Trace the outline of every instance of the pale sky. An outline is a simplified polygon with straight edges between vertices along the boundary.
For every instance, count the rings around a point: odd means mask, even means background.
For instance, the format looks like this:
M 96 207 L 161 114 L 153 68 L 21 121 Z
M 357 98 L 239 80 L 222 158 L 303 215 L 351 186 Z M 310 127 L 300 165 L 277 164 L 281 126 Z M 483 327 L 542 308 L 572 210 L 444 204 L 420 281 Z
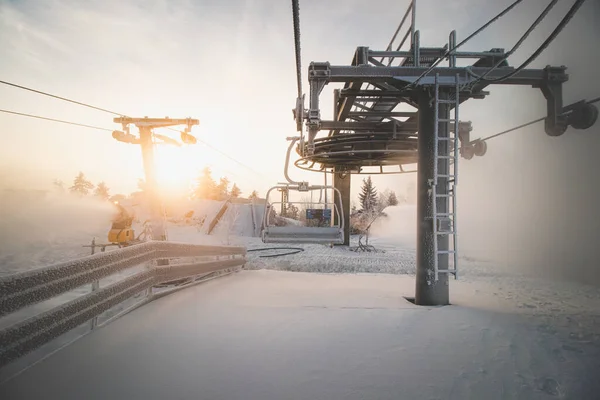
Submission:
M 213 169 L 215 178 L 225 174 L 247 195 L 255 188 L 262 194 L 271 186 L 282 181 L 287 136 L 296 135 L 292 111 L 296 98 L 291 2 L 286 0 L 238 0 L 216 1 L 170 0 L 141 1 L 119 0 L 0 0 L 0 79 L 56 94 L 133 116 L 197 118 L 201 121 L 192 133 L 260 173 L 254 173 L 202 144 L 181 148 L 160 147 L 157 158 L 159 174 L 178 185 L 195 176 L 206 165 Z M 143 177 L 140 148 L 114 141 L 108 133 L 0 113 L 0 168 L 17 178 L 27 176 L 47 186 L 55 177 L 70 183 L 80 169 L 94 182 L 106 181 L 114 193 L 135 191 L 137 179 Z M 409 2 L 398 0 L 300 0 L 300 9 L 304 83 L 307 92 L 306 70 L 310 61 L 328 61 L 341 66 L 349 63 L 356 47 L 363 44 L 383 51 Z M 458 1 L 419 0 L 417 22 L 423 46 L 443 45 L 452 29 L 457 29 L 459 41 L 513 1 L 462 0 Z M 488 100 L 473 101 L 461 108 L 461 119 L 474 121 L 474 137 L 488 135 L 545 114 L 545 103 L 538 89 L 494 87 Z M 0 108 L 116 129 L 112 115 L 0 85 Z M 546 2 L 528 0 L 467 45 L 464 50 L 487 50 L 493 47 L 509 48 L 543 8 Z M 519 134 L 494 142 L 486 158 L 462 164 L 463 186 L 486 165 L 501 162 Z M 524 60 L 554 27 L 572 2 L 561 1 L 547 20 L 511 60 L 512 66 Z M 590 26 L 598 14 L 597 2 L 588 1 L 564 33 L 574 35 L 580 26 Z M 412 176 L 373 177 L 379 189 L 392 188 L 400 191 Z M 569 65 L 569 60 L 560 58 L 559 44 L 554 44 L 531 67 L 542 67 L 549 62 Z M 322 118 L 331 118 L 331 84 L 322 95 Z M 292 177 L 322 183 L 322 175 L 292 169 Z M 583 81 L 593 73 L 571 77 L 575 86 L 584 88 Z M 362 176 L 353 178 L 353 193 L 357 193 Z M 565 88 L 566 103 L 576 97 Z M 547 140 L 539 126 L 539 140 Z M 590 89 L 589 98 L 598 95 Z

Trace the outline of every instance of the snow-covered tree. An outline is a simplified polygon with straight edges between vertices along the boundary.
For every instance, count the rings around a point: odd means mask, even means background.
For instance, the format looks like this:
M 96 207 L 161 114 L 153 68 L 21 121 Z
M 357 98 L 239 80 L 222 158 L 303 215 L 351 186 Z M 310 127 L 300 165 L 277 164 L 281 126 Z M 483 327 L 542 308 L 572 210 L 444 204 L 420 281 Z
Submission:
M 238 186 L 234 183 L 231 189 L 230 196 L 236 198 L 240 197 L 241 193 L 241 190 L 237 187 Z
M 200 176 L 196 180 L 196 186 L 193 195 L 194 198 L 199 199 L 214 199 L 215 195 L 216 187 L 217 187 L 216 183 L 212 177 L 212 172 L 209 167 L 205 167 L 202 172 Z
M 367 179 L 363 179 L 363 183 L 359 197 L 360 202 L 361 206 L 361 211 L 366 212 L 371 212 L 376 209 L 378 202 L 377 190 L 373 184 L 370 175 Z
M 79 172 L 79 173 L 74 180 L 74 184 L 70 188 L 71 193 L 76 194 L 80 196 L 84 196 L 88 195 L 90 191 L 95 187 L 89 180 L 87 180 L 83 172 Z
M 110 190 L 106 183 L 102 181 L 102 182 L 98 183 L 94 192 L 94 195 L 104 200 L 108 200 L 110 197 Z
M 229 195 L 229 186 L 230 182 L 228 178 L 226 177 L 221 177 L 218 185 L 216 189 L 218 198 L 220 200 L 226 199 Z
M 253 190 L 249 197 L 247 198 L 251 200 L 256 199 L 259 197 L 258 192 L 255 190 Z
M 397 206 L 399 203 L 395 192 L 393 191 L 391 191 L 387 197 L 387 202 L 386 200 L 387 206 Z

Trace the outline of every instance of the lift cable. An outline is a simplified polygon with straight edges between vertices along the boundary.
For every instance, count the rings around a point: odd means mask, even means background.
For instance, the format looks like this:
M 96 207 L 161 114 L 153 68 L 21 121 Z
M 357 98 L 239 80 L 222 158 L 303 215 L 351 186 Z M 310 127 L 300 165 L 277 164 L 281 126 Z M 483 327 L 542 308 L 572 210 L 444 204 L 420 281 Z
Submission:
M 23 113 L 2 109 L 0 109 L 0 112 L 16 115 L 28 117 L 38 119 L 67 124 L 99 130 L 108 131 L 112 133 L 113 129 L 104 128 L 95 126 L 78 123 L 69 121 L 56 119 L 52 118 L 29 114 Z
M 46 96 L 86 107 L 119 116 L 125 116 L 127 115 L 85 103 L 59 96 L 20 85 L 5 81 L 0 80 L 0 83 Z M 114 130 L 83 124 L 51 118 L 16 112 L 8 110 L 4 110 L 0 109 L 0 112 L 40 119 L 68 124 L 100 130 L 113 132 Z M 209 147 L 241 165 L 246 168 L 259 175 L 264 175 L 243 164 L 211 145 L 199 139 L 197 140 Z M 180 132 L 179 130 L 171 129 L 175 131 Z
M 298 96 L 299 99 L 302 98 L 303 93 L 302 86 L 301 61 L 300 33 L 299 10 L 299 0 L 292 0 L 293 21 L 294 35 L 295 54 L 296 62 L 297 86 Z
M 79 105 L 93 109 L 120 116 L 126 116 L 123 114 L 119 113 L 106 109 L 88 104 L 63 97 L 55 95 L 45 92 L 19 85 L 5 81 L 0 80 L 0 83 L 39 94 L 50 97 L 58 99 L 64 101 Z
M 576 1 L 568 12 L 551 34 L 533 54 L 518 67 L 511 72 L 501 77 L 490 79 L 474 74 L 468 66 L 466 70 L 470 75 L 482 81 L 490 83 L 499 82 L 510 78 L 518 73 L 525 68 L 539 56 L 550 44 L 567 25 L 578 10 L 586 0 L 576 0 Z
M 255 170 L 249 166 L 239 161 L 233 157 L 212 145 L 202 140 L 202 139 L 197 138 L 196 137 L 197 141 L 201 143 L 227 158 L 233 161 L 239 165 L 247 169 L 257 175 L 265 177 L 267 176 Z M 175 128 L 166 128 L 170 130 L 181 133 L 181 131 Z
M 504 131 L 495 134 L 484 138 L 478 139 L 476 140 L 485 141 L 486 141 L 517 130 L 527 126 L 532 125 L 538 122 L 544 121 L 546 117 L 542 117 L 520 125 Z M 593 99 L 585 102 L 588 104 L 593 104 L 599 102 L 600 102 L 600 97 L 598 97 Z M 568 109 L 574 105 L 570 105 L 564 108 Z
M 556 4 L 559 0 L 552 0 L 548 5 L 542 12 L 534 22 L 521 37 L 513 47 L 510 51 L 509 51 L 490 69 L 479 78 L 477 78 L 474 82 L 470 82 L 469 86 L 473 85 L 485 78 L 486 76 L 497 68 L 511 56 L 516 52 L 516 51 L 539 24 L 544 20 L 547 15 Z
M 443 60 L 450 55 L 457 49 L 463 45 L 474 37 L 480 33 L 493 23 L 506 14 L 524 0 L 517 0 L 509 6 L 470 35 L 465 39 L 456 45 L 452 48 L 446 51 L 444 55 L 435 62 L 412 83 L 406 87 L 412 87 L 418 84 L 420 80 L 426 76 Z

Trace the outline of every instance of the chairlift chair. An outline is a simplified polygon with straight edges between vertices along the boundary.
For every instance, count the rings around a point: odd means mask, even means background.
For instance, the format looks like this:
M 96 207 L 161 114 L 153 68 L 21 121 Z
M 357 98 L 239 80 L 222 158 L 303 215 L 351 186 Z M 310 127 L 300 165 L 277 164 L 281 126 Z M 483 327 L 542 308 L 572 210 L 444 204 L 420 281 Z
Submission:
M 341 197 L 339 190 L 331 186 L 285 185 L 281 185 L 270 188 L 267 193 L 263 221 L 262 241 L 265 243 L 295 243 L 318 244 L 344 244 L 344 219 L 339 210 L 342 210 Z M 330 221 L 329 226 L 276 226 L 271 219 L 270 207 L 280 203 L 280 202 L 269 203 L 269 196 L 272 191 L 278 189 L 287 189 L 291 191 L 306 192 L 314 190 L 331 189 L 335 190 L 338 194 L 337 199 L 339 204 L 333 204 L 333 209 L 323 208 L 330 211 L 329 216 L 326 220 Z M 308 209 L 306 214 L 313 213 L 321 209 Z M 337 219 L 332 219 L 334 212 Z
M 267 191 L 262 228 L 263 226 L 262 239 L 263 243 L 277 243 L 340 244 L 344 244 L 344 219 L 341 194 L 339 190 L 333 186 L 323 185 L 310 186 L 307 182 L 297 182 L 292 180 L 288 174 L 288 170 L 290 155 L 295 143 L 302 138 L 299 137 L 287 138 L 290 142 L 287 152 L 286 161 L 284 168 L 284 174 L 288 183 L 278 184 Z M 333 189 L 337 194 L 337 201 L 332 202 L 333 207 L 329 213 L 329 226 L 275 226 L 270 219 L 270 208 L 278 202 L 269 203 L 269 195 L 274 190 L 283 190 L 301 192 L 307 192 L 317 190 L 328 190 Z M 318 202 L 324 205 L 324 209 L 327 209 L 327 203 Z M 315 211 L 315 209 L 306 211 Z M 331 218 L 335 215 L 336 218 Z

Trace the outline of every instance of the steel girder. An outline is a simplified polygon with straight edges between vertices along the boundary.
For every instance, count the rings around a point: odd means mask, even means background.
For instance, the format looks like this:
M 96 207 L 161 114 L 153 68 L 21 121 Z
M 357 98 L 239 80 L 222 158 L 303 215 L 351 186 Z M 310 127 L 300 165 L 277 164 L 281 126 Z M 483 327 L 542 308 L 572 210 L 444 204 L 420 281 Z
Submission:
M 470 67 L 437 67 L 426 73 L 434 63 L 439 62 L 447 51 L 447 46 L 438 48 L 419 48 L 417 43 L 417 51 L 373 51 L 366 47 L 358 47 L 349 66 L 332 65 L 328 62 L 312 62 L 308 69 L 310 89 L 309 108 L 306 114 L 306 122 L 308 129 L 308 142 L 297 151 L 303 156 L 302 161 L 320 165 L 320 169 L 346 166 L 356 173 L 360 173 L 362 166 L 402 165 L 415 162 L 418 149 L 411 147 L 418 132 L 418 110 L 410 112 L 395 110 L 401 103 L 417 108 L 419 92 L 433 85 L 436 73 L 441 86 L 454 86 L 456 78 L 464 89 L 460 92 L 459 99 L 461 103 L 469 99 L 482 99 L 489 93 L 484 90 L 495 79 L 497 84 L 530 86 L 541 89 L 548 102 L 548 116 L 546 120 L 546 132 L 550 135 L 561 135 L 567 127 L 567 119 L 562 113 L 562 84 L 568 80 L 565 67 L 547 67 L 543 69 L 525 69 L 517 71 L 504 62 L 494 69 L 490 68 L 506 55 L 502 49 L 493 49 L 487 52 L 452 53 L 456 58 L 478 58 Z M 344 88 L 335 90 L 334 121 L 321 120 L 319 98 L 326 84 L 344 82 Z M 387 153 L 367 146 L 369 140 L 376 147 L 383 144 L 386 149 L 402 149 L 402 151 Z M 320 140 L 315 137 L 322 130 L 329 131 L 328 138 L 339 137 L 339 141 Z M 476 77 L 486 74 L 486 80 L 476 82 Z M 398 65 L 391 65 L 394 59 L 399 59 Z M 386 58 L 391 61 L 387 64 L 383 62 Z

